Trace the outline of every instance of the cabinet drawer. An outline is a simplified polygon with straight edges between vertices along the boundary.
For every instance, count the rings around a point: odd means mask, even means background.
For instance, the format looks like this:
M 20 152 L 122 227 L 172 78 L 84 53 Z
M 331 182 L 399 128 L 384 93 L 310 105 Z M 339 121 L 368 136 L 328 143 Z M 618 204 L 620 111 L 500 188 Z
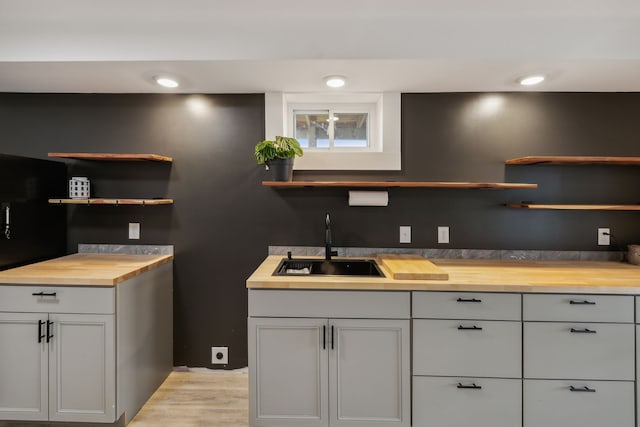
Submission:
M 322 291 L 300 290 L 257 290 L 249 289 L 248 312 L 250 317 L 300 317 L 365 318 L 387 318 L 410 319 L 410 292 L 380 291 Z
M 543 322 L 529 323 L 525 322 L 523 329 L 524 351 L 524 378 L 568 379 L 623 380 L 634 380 L 634 324 L 565 323 Z
M 521 322 L 501 321 L 437 320 L 419 320 L 413 320 L 413 375 L 473 376 L 521 378 Z
M 587 382 L 544 380 L 524 380 L 523 391 L 524 427 L 570 426 L 591 427 L 613 426 L 620 427 L 631 427 L 635 425 L 634 414 L 634 382 L 592 381 Z M 588 391 L 583 387 L 588 387 L 592 391 Z
M 467 319 L 492 320 L 521 320 L 521 296 L 516 294 L 482 293 L 454 292 L 413 292 L 412 301 L 413 318 Z
M 523 320 L 538 321 L 563 321 L 586 322 L 609 322 L 634 323 L 634 296 L 559 294 L 539 295 L 525 294 L 523 298 Z
M 74 287 L 52 286 L 0 286 L 0 311 L 13 312 L 37 312 L 60 313 L 103 314 L 113 314 L 115 310 L 115 287 Z
M 521 415 L 522 381 L 517 379 L 456 378 L 413 377 L 413 427 L 459 427 L 463 426 L 486 427 L 516 427 L 521 425 Z

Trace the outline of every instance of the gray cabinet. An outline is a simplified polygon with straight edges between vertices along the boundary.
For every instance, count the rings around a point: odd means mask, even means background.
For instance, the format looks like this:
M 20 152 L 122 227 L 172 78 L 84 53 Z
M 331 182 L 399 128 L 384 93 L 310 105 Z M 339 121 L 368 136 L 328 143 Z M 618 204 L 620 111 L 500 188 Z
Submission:
M 249 354 L 250 378 L 250 418 L 255 426 L 328 426 L 328 354 L 326 340 L 327 321 L 322 319 L 284 318 L 249 318 L 248 323 L 249 342 L 251 350 Z
M 172 263 L 167 263 L 126 280 L 114 287 L 0 285 L 0 424 L 5 420 L 100 423 L 128 422 L 172 370 Z
M 414 377 L 413 426 L 456 427 L 470 426 L 479 427 L 514 427 L 521 424 L 522 382 L 518 379 L 472 378 L 466 377 L 421 377 Z
M 115 351 L 113 314 L 100 314 L 22 313 L 2 312 L 0 316 L 0 339 L 3 344 L 0 353 L 0 374 L 2 379 L 0 389 L 0 419 L 80 422 L 84 421 L 115 422 Z M 27 311 L 36 311 L 47 305 L 51 310 L 59 311 L 62 299 L 58 294 L 56 287 L 29 293 L 32 302 L 21 307 Z M 16 287 L 6 287 L 3 292 L 24 295 L 31 289 Z M 45 292 L 46 296 L 38 296 L 38 292 Z M 73 291 L 65 290 L 66 294 L 73 295 Z
M 42 330 L 42 322 L 46 317 L 38 313 L 0 313 L 0 369 L 0 419 L 27 420 L 41 421 L 48 419 L 48 351 L 45 340 L 40 337 Z
M 85 422 L 113 422 L 115 418 L 115 360 L 114 315 L 51 314 L 49 318 L 53 336 L 49 344 L 49 417 L 50 421 Z
M 413 292 L 413 427 L 456 427 L 466 425 L 493 427 L 502 426 L 516 427 L 521 424 L 522 353 L 521 310 L 521 296 L 516 294 L 503 294 L 448 292 Z
M 389 292 L 275 291 L 250 290 L 248 328 L 249 346 L 249 424 L 254 427 L 319 426 L 343 427 L 350 426 L 408 427 L 410 423 L 410 349 L 409 294 Z M 335 317 L 281 317 L 306 312 L 317 316 L 321 313 L 329 313 Z M 362 318 L 372 314 L 367 307 L 368 296 L 376 306 L 376 313 L 379 318 Z M 327 302 L 324 312 L 318 301 Z
M 635 423 L 635 365 L 634 301 L 632 296 L 590 295 L 527 295 L 523 295 L 523 340 L 524 356 L 523 413 L 524 427 L 538 427 L 556 425 L 590 427 L 609 425 L 632 427 Z

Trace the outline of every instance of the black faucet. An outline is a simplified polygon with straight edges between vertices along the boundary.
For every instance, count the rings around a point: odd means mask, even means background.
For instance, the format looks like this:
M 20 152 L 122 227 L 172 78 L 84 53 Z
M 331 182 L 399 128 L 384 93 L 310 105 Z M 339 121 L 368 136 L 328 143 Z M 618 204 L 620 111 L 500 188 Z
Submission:
M 328 212 L 325 218 L 325 260 L 330 261 L 332 256 L 336 256 L 338 255 L 337 251 L 331 249 L 332 243 L 331 231 L 330 224 L 330 217 Z

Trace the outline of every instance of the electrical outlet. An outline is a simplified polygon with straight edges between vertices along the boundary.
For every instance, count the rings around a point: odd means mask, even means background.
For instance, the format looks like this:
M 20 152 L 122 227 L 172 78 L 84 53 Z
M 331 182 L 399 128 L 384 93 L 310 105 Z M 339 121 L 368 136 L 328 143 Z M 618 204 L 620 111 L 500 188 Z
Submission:
M 438 243 L 441 244 L 445 244 L 449 243 L 449 227 L 447 226 L 439 226 L 437 227 L 438 239 Z
M 598 228 L 597 232 L 598 240 L 597 238 L 598 245 L 605 246 L 611 245 L 610 244 L 610 229 L 608 228 Z
M 140 223 L 129 223 L 129 229 L 128 233 L 129 239 L 140 239 Z
M 212 364 L 223 364 L 225 365 L 229 363 L 228 360 L 228 347 L 211 347 L 212 359 Z
M 411 226 L 400 226 L 399 231 L 399 242 L 402 243 L 411 243 Z

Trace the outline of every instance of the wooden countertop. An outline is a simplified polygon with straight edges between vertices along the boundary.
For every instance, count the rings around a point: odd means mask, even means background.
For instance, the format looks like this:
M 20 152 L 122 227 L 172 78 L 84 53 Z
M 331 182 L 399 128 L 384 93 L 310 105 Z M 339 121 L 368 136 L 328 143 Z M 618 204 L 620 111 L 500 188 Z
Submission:
M 506 292 L 623 294 L 640 294 L 640 266 L 619 262 L 567 261 L 528 261 L 473 259 L 430 259 L 431 262 L 449 274 L 449 280 L 395 280 L 388 278 L 335 276 L 271 276 L 283 256 L 268 256 L 247 280 L 247 289 L 316 289 L 339 290 L 420 290 Z M 389 273 L 383 266 L 379 268 L 389 277 Z
M 172 260 L 174 255 L 144 255 L 80 253 L 66 256 L 3 271 L 0 271 L 0 284 L 37 284 L 60 285 L 113 286 L 128 279 Z

